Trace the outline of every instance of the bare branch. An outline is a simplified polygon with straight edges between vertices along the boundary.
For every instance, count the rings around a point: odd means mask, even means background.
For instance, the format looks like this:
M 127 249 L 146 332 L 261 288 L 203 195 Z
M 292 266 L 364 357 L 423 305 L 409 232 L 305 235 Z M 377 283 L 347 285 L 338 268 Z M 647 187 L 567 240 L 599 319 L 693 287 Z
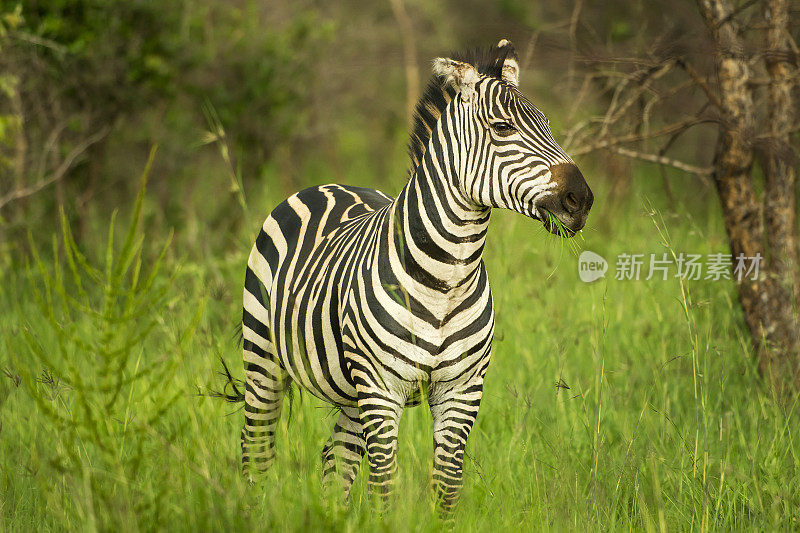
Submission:
M 749 0 L 740 6 L 736 8 L 723 18 L 716 22 L 715 25 L 718 28 L 740 14 L 740 13 L 763 0 Z
M 633 103 L 637 101 L 644 92 L 650 88 L 649 83 L 662 77 L 670 71 L 674 63 L 670 60 L 659 65 L 649 68 L 644 72 L 638 72 L 631 75 L 630 79 L 637 84 L 626 100 L 621 103 L 614 112 L 614 115 L 610 117 L 612 123 L 616 122 L 630 107 Z M 608 111 L 613 109 L 614 100 Z M 620 84 L 620 88 L 623 88 L 623 84 Z
M 713 173 L 713 167 L 698 167 L 666 156 L 640 152 L 617 146 L 611 146 L 606 149 L 624 156 L 650 162 L 673 167 L 688 173 L 693 174 L 705 180 L 707 180 Z
M 577 43 L 576 36 L 577 28 L 583 3 L 583 0 L 577 0 L 574 5 L 570 19 L 569 32 L 569 40 L 571 53 L 568 68 L 568 80 L 570 92 L 572 88 L 572 84 L 575 78 L 575 59 L 577 56 Z
M 37 166 L 36 177 L 43 180 L 46 173 L 46 166 L 51 154 L 55 152 L 60 137 L 67 125 L 66 121 L 59 121 L 52 129 L 45 142 Z
M 32 185 L 24 188 L 13 191 L 0 198 L 0 210 L 9 203 L 13 201 L 33 195 L 48 186 L 62 179 L 78 158 L 91 146 L 102 140 L 109 133 L 110 128 L 106 127 L 85 139 L 72 149 L 55 171 L 49 176 L 40 180 Z
M 390 4 L 396 21 L 400 31 L 402 43 L 405 66 L 407 111 L 407 118 L 408 124 L 412 124 L 415 105 L 416 101 L 420 94 L 419 81 L 419 71 L 417 63 L 417 57 L 416 44 L 413 31 L 413 26 L 404 6 L 403 0 L 390 0 Z
M 692 66 L 688 64 L 683 58 L 677 60 L 677 64 L 686 71 L 686 72 L 692 79 L 705 93 L 711 103 L 718 109 L 722 110 L 722 104 L 716 94 L 711 89 L 706 81 L 696 72 Z
M 68 52 L 68 48 L 50 39 L 25 32 L 19 31 L 9 32 L 9 36 L 20 41 L 50 49 L 62 56 Z
M 601 149 L 610 149 L 622 144 L 643 141 L 649 139 L 654 139 L 666 136 L 672 136 L 680 134 L 686 131 L 692 127 L 700 124 L 716 122 L 717 119 L 693 117 L 688 119 L 668 125 L 658 130 L 646 133 L 640 133 L 630 134 L 618 137 L 609 137 L 595 142 L 585 146 L 580 146 L 576 148 L 570 148 L 570 153 L 574 155 L 583 155 Z
M 522 71 L 527 71 L 529 68 L 539 39 L 542 34 L 569 27 L 571 20 L 570 18 L 558 21 L 548 24 L 542 25 L 532 32 L 521 58 L 520 69 Z

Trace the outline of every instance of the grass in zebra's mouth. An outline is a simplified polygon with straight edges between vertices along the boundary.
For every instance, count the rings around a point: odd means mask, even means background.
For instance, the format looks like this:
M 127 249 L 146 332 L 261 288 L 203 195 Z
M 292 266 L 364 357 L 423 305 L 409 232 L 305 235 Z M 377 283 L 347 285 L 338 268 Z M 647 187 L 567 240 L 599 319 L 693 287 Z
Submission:
M 557 236 L 562 244 L 566 244 L 570 251 L 577 256 L 580 252 L 583 236 L 581 231 L 575 232 L 569 228 L 554 215 L 549 210 L 543 210 L 544 216 L 542 222 L 545 229 L 551 234 Z M 575 237 L 580 238 L 579 242 Z
M 577 233 L 570 229 L 553 214 L 548 210 L 542 209 L 545 215 L 542 221 L 545 228 L 549 232 L 564 238 L 569 238 L 575 235 Z

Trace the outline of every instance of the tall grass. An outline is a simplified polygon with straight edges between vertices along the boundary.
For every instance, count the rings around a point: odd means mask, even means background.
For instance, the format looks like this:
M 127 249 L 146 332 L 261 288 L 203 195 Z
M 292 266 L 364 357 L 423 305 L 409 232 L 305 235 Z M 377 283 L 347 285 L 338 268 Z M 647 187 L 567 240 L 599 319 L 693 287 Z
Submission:
M 142 520 L 156 520 L 166 512 L 164 491 L 169 490 L 169 470 L 144 471 L 152 453 L 152 440 L 170 441 L 175 428 L 166 431 L 161 421 L 169 417 L 178 393 L 169 387 L 183 349 L 190 340 L 191 327 L 175 333 L 165 328 L 170 296 L 169 289 L 175 275 L 162 273 L 169 238 L 154 258 L 143 258 L 144 235 L 139 230 L 147 180 L 155 153 L 153 149 L 140 181 L 141 185 L 121 245 L 116 246 L 116 212 L 111 218 L 103 262 L 96 265 L 79 249 L 63 212 L 61 244 L 54 240 L 50 260 L 43 258 L 32 243 L 34 254 L 26 276 L 26 296 L 32 298 L 34 306 L 26 311 L 20 304 L 15 305 L 20 321 L 5 342 L 12 366 L 38 415 L 39 429 L 51 437 L 44 442 L 34 441 L 30 454 L 29 472 L 58 523 L 82 522 L 88 529 L 141 529 Z M 161 344 L 161 351 L 147 350 L 147 342 L 152 339 Z M 32 359 L 28 361 L 18 353 L 20 339 Z M 146 484 L 131 482 L 144 474 Z
M 457 530 L 770 530 L 800 528 L 800 444 L 794 434 L 800 422 L 796 401 L 778 401 L 757 375 L 730 281 L 614 280 L 615 257 L 621 253 L 707 253 L 725 251 L 724 229 L 714 208 L 701 205 L 670 212 L 656 200 L 642 208 L 639 190 L 611 205 L 602 187 L 593 184 L 598 199 L 580 245 L 609 260 L 607 278 L 585 285 L 577 276 L 577 260 L 535 222 L 511 213 L 495 212 L 485 252 L 497 313 L 496 337 L 480 413 L 467 447 L 464 492 L 454 518 Z M 329 407 L 307 394 L 295 401 L 292 421 L 279 424 L 276 463 L 264 479 L 252 485 L 240 475 L 238 440 L 243 414 L 230 404 L 197 395 L 197 387 L 217 387 L 218 355 L 241 377 L 241 355 L 233 334 L 240 311 L 241 278 L 249 249 L 238 246 L 252 233 L 246 224 L 241 235 L 207 236 L 237 243 L 227 252 L 186 263 L 181 256 L 202 257 L 179 235 L 169 249 L 164 231 L 145 238 L 141 224 L 149 205 L 143 187 L 124 232 L 112 225 L 102 251 L 80 250 L 65 223 L 60 240 L 24 268 L 0 272 L 0 349 L 0 529 L 245 530 L 440 531 L 430 492 L 432 423 L 425 405 L 405 410 L 400 426 L 397 491 L 388 511 L 376 515 L 361 471 L 346 508 L 322 499 L 320 451 L 336 419 Z M 267 189 L 243 205 L 263 208 L 248 225 L 283 198 Z

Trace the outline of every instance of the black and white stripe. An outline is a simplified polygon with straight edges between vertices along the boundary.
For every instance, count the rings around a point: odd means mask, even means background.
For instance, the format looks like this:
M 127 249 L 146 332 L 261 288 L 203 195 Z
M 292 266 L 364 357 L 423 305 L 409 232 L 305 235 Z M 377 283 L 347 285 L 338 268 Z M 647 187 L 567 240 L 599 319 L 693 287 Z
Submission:
M 477 415 L 491 350 L 494 321 L 492 297 L 482 255 L 492 207 L 504 207 L 541 220 L 546 209 L 575 231 L 582 227 L 591 204 L 591 192 L 572 162 L 552 138 L 546 118 L 517 90 L 517 62 L 511 44 L 503 40 L 495 49 L 434 62 L 434 79 L 420 103 L 411 147 L 413 171 L 408 183 L 395 200 L 375 190 L 338 185 L 325 185 L 304 190 L 283 201 L 267 218 L 250 254 L 245 280 L 243 322 L 246 387 L 242 448 L 244 469 L 266 470 L 274 458 L 274 436 L 285 390 L 291 381 L 340 408 L 339 418 L 323 450 L 325 480 L 339 479 L 347 494 L 365 453 L 370 466 L 369 486 L 382 494 L 388 493 L 396 458 L 398 421 L 405 406 L 418 403 L 424 390 L 434 422 L 434 486 L 444 509 L 452 507 L 462 483 L 463 455 L 466 441 Z

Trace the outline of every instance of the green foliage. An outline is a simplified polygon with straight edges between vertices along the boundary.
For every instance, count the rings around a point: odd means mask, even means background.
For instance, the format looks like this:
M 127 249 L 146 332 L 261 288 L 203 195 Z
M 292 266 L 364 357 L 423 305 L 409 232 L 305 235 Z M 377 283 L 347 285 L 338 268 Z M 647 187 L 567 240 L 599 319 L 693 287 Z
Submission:
M 457 530 L 772 530 L 796 523 L 800 489 L 800 444 L 793 431 L 800 421 L 797 403 L 779 403 L 758 377 L 729 281 L 614 280 L 614 258 L 621 253 L 718 253 L 726 244 L 723 226 L 713 212 L 695 219 L 684 209 L 670 216 L 649 185 L 610 205 L 605 187 L 592 183 L 597 199 L 582 245 L 610 260 L 606 278 L 587 285 L 579 281 L 573 254 L 562 253 L 564 241 L 543 231 L 541 224 L 509 212 L 495 212 L 485 251 L 497 312 L 496 337 L 479 418 L 468 443 L 464 494 L 454 516 Z M 320 451 L 335 421 L 327 405 L 306 394 L 294 404 L 292 424 L 282 421 L 277 435 L 277 461 L 264 480 L 252 486 L 240 474 L 238 443 L 243 414 L 223 401 L 195 396 L 196 387 L 217 388 L 220 353 L 238 378 L 242 355 L 232 333 L 241 311 L 241 277 L 248 247 L 229 254 L 203 254 L 204 240 L 181 241 L 180 248 L 199 259 L 179 264 L 169 255 L 147 259 L 148 240 L 139 237 L 115 239 L 110 263 L 95 267 L 88 253 L 79 254 L 67 232 L 62 262 L 40 255 L 27 277 L 0 271 L 0 333 L 6 349 L 0 351 L 0 488 L 0 528 L 7 530 L 53 529 L 290 530 L 441 530 L 430 495 L 431 419 L 425 405 L 405 410 L 401 425 L 397 500 L 383 516 L 376 515 L 361 471 L 348 506 L 340 507 L 322 500 Z M 272 206 L 282 199 L 277 190 L 260 199 L 248 197 L 248 206 Z M 643 192 L 655 198 L 644 210 L 637 199 Z M 153 205 L 150 196 L 133 213 Z
M 24 26 L 22 30 L 45 45 L 37 48 L 46 60 L 51 75 L 61 80 L 61 96 L 94 108 L 105 117 L 113 117 L 122 112 L 130 113 L 139 108 L 153 103 L 153 98 L 173 91 L 173 85 L 180 69 L 185 66 L 190 56 L 181 37 L 180 27 L 183 13 L 180 5 L 144 0 L 133 2 L 121 2 L 110 0 L 47 0 L 23 3 Z
M 17 4 L 12 9 L 0 7 L 0 55 L 7 44 L 8 33 L 17 29 L 23 22 L 21 11 L 21 5 Z M 21 117 L 16 113 L 0 113 L 0 144 L 11 146 L 21 125 Z M 0 71 L 0 101 L 7 100 L 12 100 L 18 96 L 18 77 L 12 74 Z M 11 161 L 0 152 L 0 176 L 3 168 L 11 165 Z
M 535 14 L 534 9 L 531 8 L 531 4 L 520 0 L 498 0 L 497 4 L 502 13 L 512 20 L 523 24 L 530 29 L 535 29 L 541 25 Z
M 52 265 L 37 253 L 28 275 L 29 293 L 37 305 L 18 331 L 33 358 L 31 365 L 12 360 L 12 366 L 20 369 L 22 384 L 41 415 L 37 420 L 52 439 L 36 442 L 29 467 L 42 482 L 40 488 L 60 523 L 78 520 L 90 529 L 117 529 L 122 523 L 132 530 L 158 519 L 166 511 L 163 498 L 169 478 L 169 471 L 148 472 L 145 483 L 130 483 L 143 472 L 154 442 L 170 442 L 173 430 L 163 424 L 179 393 L 165 385 L 171 381 L 193 328 L 189 327 L 170 340 L 162 315 L 167 313 L 171 276 L 161 273 L 169 239 L 152 262 L 143 257 L 144 236 L 140 231 L 140 218 L 153 152 L 141 180 L 140 190 L 121 246 L 115 246 L 115 224 L 112 216 L 103 266 L 95 265 L 80 251 L 62 214 L 62 249 L 54 245 Z M 148 343 L 156 339 L 162 344 L 160 351 L 148 350 Z M 57 260 L 62 250 L 66 265 Z M 8 353 L 16 351 L 9 344 Z
M 548 211 L 544 211 L 546 222 L 549 226 L 551 228 L 555 230 L 554 234 L 558 237 L 562 245 L 566 245 L 573 255 L 578 256 L 580 252 L 580 242 L 582 239 L 582 233 L 578 232 L 577 234 L 564 225 L 558 218 Z
M 145 126 L 149 119 L 157 132 L 169 131 L 163 140 L 175 171 L 169 182 L 179 184 L 183 167 L 179 160 L 194 150 L 202 123 L 202 103 L 210 101 L 232 138 L 238 161 L 248 176 L 257 176 L 276 148 L 306 136 L 310 93 L 308 78 L 314 67 L 315 52 L 331 39 L 333 26 L 311 8 L 295 9 L 279 19 L 266 4 L 250 0 L 234 5 L 198 0 L 178 2 L 91 0 L 36 0 L 1 12 L 0 40 L 0 196 L 42 182 L 68 161 L 65 174 L 55 186 L 43 189 L 35 206 L 12 202 L 2 211 L 14 227 L 14 236 L 23 235 L 30 224 L 64 207 L 82 227 L 87 217 L 85 199 L 112 201 L 134 197 L 135 190 L 120 165 L 141 151 L 142 141 L 153 141 Z M 80 242 L 84 236 L 80 231 L 75 238 Z M 85 143 L 100 133 L 102 138 Z M 166 180 L 156 173 L 155 180 Z
M 248 150 L 248 162 L 251 169 L 256 168 L 271 155 L 276 145 L 287 143 L 307 130 L 308 122 L 308 103 L 317 50 L 332 39 L 333 25 L 321 19 L 315 11 L 300 11 L 277 31 L 264 31 L 264 19 L 258 3 L 246 2 L 244 8 L 217 10 L 215 23 L 225 29 L 233 29 L 230 39 L 215 43 L 202 52 L 202 63 L 206 66 L 204 75 L 190 91 L 198 97 L 206 98 L 217 110 L 219 121 L 231 131 L 238 146 Z

